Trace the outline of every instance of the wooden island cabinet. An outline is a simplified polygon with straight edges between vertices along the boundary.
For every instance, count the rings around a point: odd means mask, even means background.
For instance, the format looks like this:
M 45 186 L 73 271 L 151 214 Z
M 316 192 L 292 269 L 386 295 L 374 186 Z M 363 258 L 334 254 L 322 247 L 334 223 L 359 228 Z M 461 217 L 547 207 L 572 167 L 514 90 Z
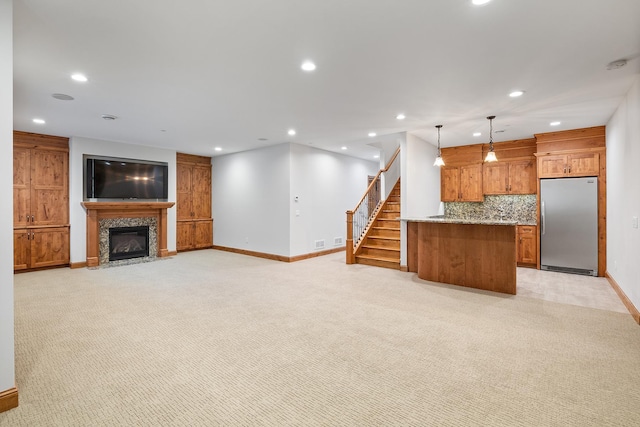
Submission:
M 409 272 L 416 272 L 419 279 L 516 295 L 516 223 L 507 221 L 448 219 L 444 218 L 426 218 L 424 219 L 403 219 L 407 224 L 407 266 Z
M 69 186 L 68 171 L 68 139 L 59 137 L 14 131 L 13 167 L 13 213 L 14 235 L 14 271 L 25 270 L 43 267 L 62 266 L 69 264 L 69 221 L 68 190 Z

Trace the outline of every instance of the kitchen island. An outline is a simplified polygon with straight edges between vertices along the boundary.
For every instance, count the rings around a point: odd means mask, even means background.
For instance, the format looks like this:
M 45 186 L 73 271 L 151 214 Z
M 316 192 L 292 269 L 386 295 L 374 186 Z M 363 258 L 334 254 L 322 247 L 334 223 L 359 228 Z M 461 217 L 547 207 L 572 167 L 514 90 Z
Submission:
M 516 221 L 484 220 L 472 220 L 438 217 L 429 218 L 402 218 L 407 224 L 407 269 L 411 272 L 417 272 L 419 278 L 426 280 L 516 295 Z

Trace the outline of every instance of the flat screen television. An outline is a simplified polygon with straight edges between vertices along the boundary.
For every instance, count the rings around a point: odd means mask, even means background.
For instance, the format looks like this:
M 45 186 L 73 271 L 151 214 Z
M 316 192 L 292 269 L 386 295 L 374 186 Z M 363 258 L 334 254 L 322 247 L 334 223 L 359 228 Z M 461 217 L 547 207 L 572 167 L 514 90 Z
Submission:
M 168 197 L 168 164 L 161 162 L 85 155 L 85 200 L 93 199 L 130 200 L 155 200 L 166 201 Z

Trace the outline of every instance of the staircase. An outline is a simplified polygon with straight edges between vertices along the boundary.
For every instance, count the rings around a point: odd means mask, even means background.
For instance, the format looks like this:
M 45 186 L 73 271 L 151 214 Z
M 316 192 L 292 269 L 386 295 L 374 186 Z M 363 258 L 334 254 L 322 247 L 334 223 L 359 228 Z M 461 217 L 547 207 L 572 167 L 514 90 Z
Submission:
M 355 254 L 355 263 L 394 269 L 400 269 L 400 183 L 399 179 L 394 188 L 379 210 Z

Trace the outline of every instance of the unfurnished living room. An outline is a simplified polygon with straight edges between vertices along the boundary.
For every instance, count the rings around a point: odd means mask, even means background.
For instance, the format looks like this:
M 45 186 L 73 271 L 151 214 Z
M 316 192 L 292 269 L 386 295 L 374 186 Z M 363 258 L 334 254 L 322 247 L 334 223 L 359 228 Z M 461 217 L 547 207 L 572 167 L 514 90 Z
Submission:
M 2 250 L 0 277 L 0 426 L 317 426 L 640 426 L 640 168 L 640 2 L 632 0 L 601 2 L 534 0 L 274 1 L 115 2 L 0 0 L 0 182 L 7 196 L 0 206 Z

